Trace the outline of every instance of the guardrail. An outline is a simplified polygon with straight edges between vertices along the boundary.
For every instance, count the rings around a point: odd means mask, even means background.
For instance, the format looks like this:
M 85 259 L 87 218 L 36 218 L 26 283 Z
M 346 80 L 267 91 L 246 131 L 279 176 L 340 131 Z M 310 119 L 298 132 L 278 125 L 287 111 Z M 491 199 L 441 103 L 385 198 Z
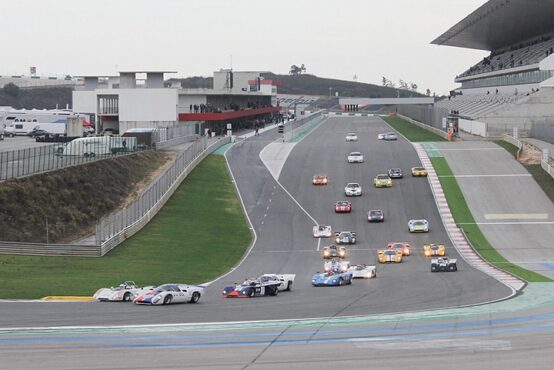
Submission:
M 230 142 L 231 138 L 227 137 L 207 146 L 207 140 L 203 138 L 195 143 L 179 156 L 169 168 L 154 181 L 140 197 L 128 207 L 117 211 L 101 219 L 97 224 L 95 235 L 95 241 L 92 245 L 7 242 L 0 242 L 0 254 L 47 256 L 64 256 L 97 257 L 103 256 L 123 241 L 133 235 L 149 222 L 163 206 L 183 181 L 202 160 L 220 147 Z

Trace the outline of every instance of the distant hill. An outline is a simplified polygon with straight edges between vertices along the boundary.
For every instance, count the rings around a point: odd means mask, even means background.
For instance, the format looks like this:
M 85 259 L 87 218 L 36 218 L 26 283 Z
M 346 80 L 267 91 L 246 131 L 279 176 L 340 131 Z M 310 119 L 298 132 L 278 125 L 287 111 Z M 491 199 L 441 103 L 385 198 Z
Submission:
M 278 89 L 278 93 L 283 94 L 329 96 L 329 88 L 331 88 L 331 93 L 339 92 L 339 97 L 362 97 L 377 98 L 398 97 L 398 93 L 402 97 L 421 97 L 425 95 L 414 92 L 370 84 L 357 82 L 323 78 L 308 74 L 296 75 L 281 75 L 270 73 L 263 74 L 264 79 L 279 80 L 283 83 Z M 212 77 L 196 77 L 180 79 L 182 87 L 187 88 L 201 88 L 212 87 L 213 81 Z
M 68 103 L 70 108 L 72 105 L 72 94 L 73 88 L 69 87 L 41 87 L 39 88 L 23 88 L 19 89 L 19 93 L 15 96 L 6 94 L 4 89 L 0 89 L 0 106 L 10 106 L 17 109 L 55 109 L 57 105 L 59 109 L 65 108 Z

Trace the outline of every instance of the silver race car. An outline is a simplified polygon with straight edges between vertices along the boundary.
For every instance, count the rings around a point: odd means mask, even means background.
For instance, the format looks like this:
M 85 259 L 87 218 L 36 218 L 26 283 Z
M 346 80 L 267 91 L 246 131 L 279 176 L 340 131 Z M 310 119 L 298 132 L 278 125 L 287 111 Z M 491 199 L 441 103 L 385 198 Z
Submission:
M 128 302 L 132 301 L 137 297 L 147 292 L 153 288 L 153 286 L 148 286 L 140 288 L 132 281 L 125 281 L 125 282 L 116 287 L 106 288 L 102 288 L 96 291 L 93 297 L 95 300 L 102 301 L 119 301 Z
M 348 196 L 361 196 L 362 194 L 362 189 L 359 183 L 348 183 L 345 188 L 345 195 Z
M 332 230 L 331 226 L 322 225 L 318 225 L 313 227 L 313 236 L 316 238 L 327 238 L 332 236 Z
M 457 271 L 457 259 L 450 258 L 446 257 L 438 257 L 440 258 L 435 258 L 431 260 L 431 272 L 443 271 L 452 272 Z
M 348 268 L 348 272 L 352 273 L 352 277 L 355 278 L 371 279 L 376 277 L 376 266 L 370 266 L 363 264 L 360 264 L 356 265 L 352 265 Z
M 336 232 L 335 235 L 335 243 L 338 244 L 355 244 L 356 242 L 356 232 L 350 231 L 342 231 L 340 232 Z

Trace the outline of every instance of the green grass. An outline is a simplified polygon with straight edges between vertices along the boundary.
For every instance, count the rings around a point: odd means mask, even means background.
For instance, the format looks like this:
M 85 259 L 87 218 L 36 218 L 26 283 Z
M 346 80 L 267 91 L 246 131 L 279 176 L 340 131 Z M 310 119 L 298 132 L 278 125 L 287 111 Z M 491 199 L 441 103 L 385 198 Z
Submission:
M 493 247 L 487 240 L 481 231 L 478 225 L 471 224 L 469 225 L 458 225 L 465 233 L 473 246 L 483 258 L 494 265 L 523 279 L 529 282 L 551 282 L 552 280 L 539 274 L 520 267 L 508 261 L 497 251 Z M 457 224 L 464 223 L 475 223 L 475 220 L 467 204 L 455 177 L 439 177 L 439 179 L 454 219 Z M 438 176 L 450 176 L 453 174 L 447 163 L 446 158 L 431 158 L 432 163 Z
M 533 177 L 536 182 L 542 189 L 552 202 L 554 202 L 554 179 L 547 172 L 543 170 L 540 164 L 536 165 L 528 165 L 521 163 Z M 496 144 L 504 148 L 509 152 L 517 159 L 517 147 L 512 144 L 502 140 L 494 141 Z
M 396 116 L 382 117 L 386 122 L 396 130 L 406 137 L 409 141 L 414 142 L 428 142 L 445 141 L 447 140 L 438 135 L 434 133 L 424 129 L 401 118 Z
M 113 286 L 125 280 L 133 280 L 140 285 L 155 285 L 167 282 L 183 282 L 195 284 L 208 281 L 224 273 L 237 263 L 252 239 L 234 189 L 228 175 L 224 157 L 211 155 L 192 172 L 158 214 L 145 228 L 102 258 L 0 256 L 0 279 L 3 283 L 0 296 L 4 298 L 37 298 L 49 295 L 91 295 L 100 287 Z

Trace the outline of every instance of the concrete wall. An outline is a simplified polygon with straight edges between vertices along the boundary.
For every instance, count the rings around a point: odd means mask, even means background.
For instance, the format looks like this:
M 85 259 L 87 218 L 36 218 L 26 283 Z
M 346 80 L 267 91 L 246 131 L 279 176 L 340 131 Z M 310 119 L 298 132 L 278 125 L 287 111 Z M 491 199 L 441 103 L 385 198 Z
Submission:
M 154 122 L 166 121 L 173 122 L 177 121 L 178 90 L 162 88 L 163 89 L 128 89 L 110 90 L 114 93 L 119 93 L 119 121 L 122 122 L 134 121 L 141 122 L 149 121 Z
M 97 114 L 97 98 L 96 91 L 83 91 L 79 90 L 72 92 L 72 106 L 74 112 L 78 113 Z
M 339 104 L 358 104 L 359 106 L 372 105 L 401 105 L 434 104 L 434 97 L 415 97 L 413 98 L 339 98 Z
M 465 132 L 475 135 L 485 137 L 487 137 L 487 126 L 485 123 L 477 121 L 463 119 L 459 119 L 459 129 Z

